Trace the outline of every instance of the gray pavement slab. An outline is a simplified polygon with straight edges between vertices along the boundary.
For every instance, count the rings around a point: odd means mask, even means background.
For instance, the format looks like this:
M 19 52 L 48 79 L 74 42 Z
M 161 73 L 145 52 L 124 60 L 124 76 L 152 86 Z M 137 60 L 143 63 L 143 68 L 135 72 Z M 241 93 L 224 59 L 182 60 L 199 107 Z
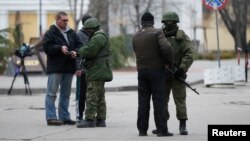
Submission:
M 183 140 L 188 141 L 203 141 L 207 140 L 207 126 L 210 124 L 250 124 L 249 118 L 250 114 L 249 110 L 250 106 L 250 84 L 248 83 L 244 86 L 240 86 L 232 88 L 208 88 L 200 84 L 195 85 L 201 94 L 197 96 L 195 93 L 188 89 L 187 90 L 188 121 L 187 126 L 189 132 L 189 136 L 180 136 L 178 130 L 178 122 L 175 116 L 175 106 L 172 98 L 170 99 L 169 108 L 171 117 L 168 123 L 169 130 L 174 133 L 174 137 L 157 137 L 150 132 L 155 128 L 153 113 L 153 107 L 151 104 L 151 109 L 148 134 L 148 137 L 139 137 L 136 125 L 137 116 L 138 100 L 137 91 L 117 92 L 106 92 L 107 110 L 107 128 L 87 128 L 85 129 L 67 125 L 55 127 L 46 125 L 45 117 L 44 104 L 45 94 L 38 94 L 30 96 L 20 95 L 0 95 L 0 140 L 14 140 L 19 141 L 28 140 L 37 141 L 41 140 L 56 141 L 62 140 L 67 141 L 73 140 L 76 141 L 80 140 L 95 141 L 144 141 L 160 140 L 179 141 Z M 73 120 L 75 116 L 75 100 L 74 93 L 72 93 L 70 101 L 70 112 Z
M 6 95 L 6 92 L 0 95 L 0 140 L 18 140 L 16 141 L 30 140 L 34 141 L 43 140 L 55 141 L 60 140 L 80 140 L 97 141 L 101 140 L 106 141 L 128 141 L 133 140 L 137 141 L 148 140 L 163 140 L 178 141 L 182 140 L 189 141 L 200 141 L 207 140 L 207 126 L 210 124 L 250 124 L 249 118 L 250 116 L 249 108 L 250 104 L 250 84 L 248 83 L 242 86 L 228 87 L 223 87 L 207 88 L 201 83 L 203 78 L 203 70 L 207 68 L 212 68 L 218 65 L 216 61 L 195 61 L 188 73 L 187 81 L 194 85 L 200 95 L 196 95 L 193 91 L 187 88 L 187 97 L 188 113 L 189 119 L 187 125 L 189 132 L 189 136 L 183 136 L 179 135 L 178 126 L 178 122 L 175 116 L 175 106 L 172 98 L 170 99 L 169 108 L 171 117 L 168 123 L 170 131 L 174 133 L 174 137 L 157 137 L 151 133 L 155 126 L 153 116 L 153 105 L 151 109 L 149 128 L 147 137 L 139 137 L 136 125 L 138 103 L 137 88 L 137 75 L 136 71 L 123 72 L 119 71 L 114 71 L 114 80 L 106 84 L 107 94 L 106 92 L 107 108 L 107 128 L 102 128 L 80 129 L 75 126 L 63 126 L 55 127 L 46 125 L 44 105 L 45 92 L 37 91 L 33 96 L 25 95 L 21 95 L 17 93 L 12 95 Z M 28 78 L 32 81 L 31 86 L 33 91 L 37 89 L 46 89 L 47 76 L 32 76 Z M 7 90 L 12 80 L 12 77 L 0 76 L 0 91 Z M 75 95 L 73 90 L 70 101 L 70 109 L 72 120 L 75 116 Z M 16 80 L 14 90 L 19 89 L 24 91 L 23 79 L 21 77 Z M 236 65 L 237 61 L 234 59 L 232 60 L 222 60 L 221 65 Z M 75 88 L 75 78 L 71 87 Z

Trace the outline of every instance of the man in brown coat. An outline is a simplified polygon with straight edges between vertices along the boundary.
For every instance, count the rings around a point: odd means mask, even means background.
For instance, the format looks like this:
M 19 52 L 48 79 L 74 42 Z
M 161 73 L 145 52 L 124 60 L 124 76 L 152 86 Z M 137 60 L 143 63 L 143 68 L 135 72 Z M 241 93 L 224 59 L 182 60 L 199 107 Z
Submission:
M 164 65 L 172 65 L 173 61 L 173 53 L 172 48 L 167 40 L 164 35 L 163 31 L 154 28 L 153 26 L 154 22 L 154 18 L 152 14 L 147 12 L 142 16 L 141 21 L 142 28 L 134 35 L 133 40 L 133 46 L 136 56 L 136 60 L 138 75 L 138 105 L 139 103 L 138 112 L 137 127 L 139 131 L 139 136 L 147 136 L 147 132 L 149 124 L 148 125 L 149 119 L 150 104 L 151 94 L 153 101 L 154 109 L 154 113 L 155 123 L 158 131 L 157 136 L 172 136 L 173 134 L 168 132 L 166 121 L 164 114 L 164 109 L 165 105 L 164 101 L 165 91 L 165 84 Z

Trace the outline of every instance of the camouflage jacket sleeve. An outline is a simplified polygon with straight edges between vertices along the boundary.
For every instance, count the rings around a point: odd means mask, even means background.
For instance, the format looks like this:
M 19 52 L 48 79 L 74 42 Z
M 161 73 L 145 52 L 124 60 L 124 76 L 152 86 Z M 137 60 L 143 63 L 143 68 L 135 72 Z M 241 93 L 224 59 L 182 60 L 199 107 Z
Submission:
M 90 39 L 88 43 L 79 49 L 79 54 L 80 56 L 85 58 L 86 59 L 91 59 L 97 57 L 97 56 L 99 52 L 102 48 L 103 47 L 104 47 L 107 41 L 106 37 L 102 34 L 94 34 L 94 36 Z
M 185 31 L 180 31 L 182 30 L 178 31 L 176 37 L 177 41 L 180 40 L 183 47 L 183 51 L 182 49 L 183 56 L 181 60 L 181 62 L 179 66 L 179 68 L 181 68 L 186 72 L 187 72 L 189 68 L 192 64 L 194 59 L 194 51 L 193 46 L 191 42 L 189 37 L 183 32 Z

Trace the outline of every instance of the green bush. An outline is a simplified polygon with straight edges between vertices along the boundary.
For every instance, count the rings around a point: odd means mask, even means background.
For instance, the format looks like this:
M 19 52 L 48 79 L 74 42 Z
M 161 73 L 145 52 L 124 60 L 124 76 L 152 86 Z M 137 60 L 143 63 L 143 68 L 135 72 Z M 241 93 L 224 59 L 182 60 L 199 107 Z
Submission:
M 110 39 L 111 47 L 111 53 L 112 55 L 111 60 L 112 68 L 116 68 L 115 69 L 123 67 L 128 63 L 128 59 L 129 57 L 133 57 L 132 40 L 132 36 L 130 35 L 121 35 L 113 37 Z
M 12 51 L 8 48 L 4 47 L 0 47 L 0 74 L 3 74 L 6 69 L 6 65 L 8 60 L 8 56 L 10 56 L 11 52 Z
M 10 29 L 3 29 L 1 30 L 0 31 L 0 74 L 3 74 L 4 70 L 5 72 L 7 61 L 8 61 L 8 57 L 12 55 L 13 53 L 14 47 L 14 43 L 8 39 L 7 40 L 6 35 L 9 31 L 10 33 Z
M 8 63 L 8 58 L 13 55 L 16 48 L 20 47 L 23 42 L 23 34 L 21 28 L 21 24 L 17 24 L 15 28 L 10 28 L 0 29 L 0 74 L 3 74 L 4 70 L 5 72 L 7 61 Z

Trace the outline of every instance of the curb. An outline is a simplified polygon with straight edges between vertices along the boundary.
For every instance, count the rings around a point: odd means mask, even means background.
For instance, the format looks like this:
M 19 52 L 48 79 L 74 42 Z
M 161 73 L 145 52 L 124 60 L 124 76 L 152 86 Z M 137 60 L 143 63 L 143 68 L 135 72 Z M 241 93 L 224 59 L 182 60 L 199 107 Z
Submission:
M 105 88 L 105 91 L 108 92 L 114 92 L 129 91 L 137 91 L 138 86 L 122 86 L 120 87 L 109 87 Z M 13 88 L 10 95 L 28 95 L 30 94 L 26 94 L 25 89 L 26 88 L 15 88 L 15 89 Z M 45 95 L 46 91 L 46 88 L 31 88 L 32 95 L 33 94 L 40 94 L 44 93 Z M 0 95 L 9 95 L 7 94 L 9 89 L 10 88 L 6 89 L 8 88 L 3 88 L 1 89 L 0 90 Z M 71 93 L 75 93 L 76 92 L 76 88 L 72 88 L 71 91 Z
M 106 87 L 105 90 L 107 92 L 115 92 L 132 91 L 136 91 L 138 90 L 138 86 L 134 86 L 133 85 L 129 86 L 125 86 L 111 87 Z M 10 95 L 28 95 L 25 92 L 25 88 L 13 88 L 11 93 Z M 46 88 L 31 88 L 32 94 L 40 94 L 44 93 L 45 95 L 46 91 Z M 9 95 L 6 93 L 8 93 L 9 88 L 3 88 L 1 89 L 0 90 L 0 95 Z M 190 85 L 195 85 L 200 84 L 204 82 L 203 78 L 202 80 L 198 80 L 193 82 L 189 82 Z M 72 88 L 71 91 L 73 93 L 77 92 L 76 91 L 76 88 Z

